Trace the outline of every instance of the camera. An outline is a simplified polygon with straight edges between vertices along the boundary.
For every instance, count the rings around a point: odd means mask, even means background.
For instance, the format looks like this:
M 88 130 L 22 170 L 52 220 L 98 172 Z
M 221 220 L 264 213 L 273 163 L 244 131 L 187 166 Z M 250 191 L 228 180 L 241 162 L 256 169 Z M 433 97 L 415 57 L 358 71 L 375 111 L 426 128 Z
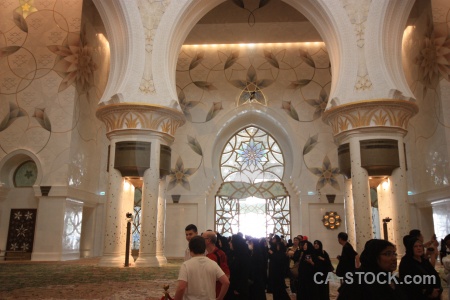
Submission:
M 308 260 L 312 259 L 311 258 L 311 256 L 310 255 L 306 255 L 305 259 L 306 258 Z
M 429 248 L 428 246 L 427 251 L 432 252 L 434 252 L 434 248 L 430 247 Z

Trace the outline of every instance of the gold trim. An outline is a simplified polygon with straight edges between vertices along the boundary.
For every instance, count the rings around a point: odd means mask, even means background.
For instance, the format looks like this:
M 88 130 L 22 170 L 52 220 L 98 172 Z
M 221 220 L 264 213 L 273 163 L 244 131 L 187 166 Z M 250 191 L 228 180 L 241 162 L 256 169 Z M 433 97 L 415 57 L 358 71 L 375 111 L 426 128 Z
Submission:
M 96 113 L 96 117 L 105 123 L 108 134 L 115 131 L 119 131 L 128 129 L 141 130 L 151 130 L 167 134 L 173 137 L 177 129 L 186 123 L 185 118 L 181 111 L 168 107 L 143 103 L 117 103 L 98 107 Z
M 410 118 L 417 114 L 419 110 L 418 106 L 414 102 L 394 99 L 373 99 L 348 103 L 331 108 L 325 111 L 322 118 L 323 121 L 331 126 L 333 131 L 334 136 L 341 134 L 341 133 L 363 128 L 374 128 L 381 127 L 390 128 L 388 127 L 400 128 L 407 131 L 408 122 Z
M 176 109 L 165 106 L 154 104 L 143 103 L 135 102 L 128 102 L 124 103 L 119 103 L 111 104 L 100 106 L 97 109 L 97 114 L 96 112 L 97 118 L 99 113 L 99 112 L 104 110 L 107 109 L 120 108 L 124 108 L 128 107 L 133 108 L 141 106 L 142 107 L 151 109 L 155 108 L 156 109 L 160 109 L 173 112 L 173 113 L 183 115 L 184 118 L 184 116 L 182 112 Z

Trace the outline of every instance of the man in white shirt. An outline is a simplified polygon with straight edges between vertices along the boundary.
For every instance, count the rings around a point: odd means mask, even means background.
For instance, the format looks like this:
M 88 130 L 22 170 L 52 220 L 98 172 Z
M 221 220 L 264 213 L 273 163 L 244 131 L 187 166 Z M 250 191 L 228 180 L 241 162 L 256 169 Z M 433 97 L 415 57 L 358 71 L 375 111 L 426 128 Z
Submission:
M 180 269 L 178 280 L 178 284 L 174 300 L 212 300 L 216 299 L 221 300 L 225 297 L 227 291 L 230 283 L 228 278 L 217 263 L 208 258 L 204 255 L 206 248 L 204 237 L 196 236 L 190 239 L 189 244 L 190 254 L 191 258 L 183 263 Z M 217 299 L 215 289 L 217 280 L 222 284 L 221 289 Z

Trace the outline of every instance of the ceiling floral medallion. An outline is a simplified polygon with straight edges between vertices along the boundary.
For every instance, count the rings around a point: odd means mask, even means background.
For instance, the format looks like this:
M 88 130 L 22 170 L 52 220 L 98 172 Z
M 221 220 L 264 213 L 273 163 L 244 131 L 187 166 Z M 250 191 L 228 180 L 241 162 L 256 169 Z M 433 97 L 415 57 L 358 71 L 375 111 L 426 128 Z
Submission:
M 256 8 L 251 9 L 247 8 L 243 0 L 232 0 L 233 3 L 239 7 L 248 11 L 249 12 L 248 19 L 247 21 L 249 26 L 252 27 L 254 26 L 256 22 L 256 18 L 254 12 L 259 9 L 263 7 L 269 3 L 271 1 L 269 0 L 259 0 Z
M 248 68 L 245 80 L 231 80 L 230 83 L 234 86 L 241 89 L 241 93 L 237 102 L 237 106 L 239 106 L 248 103 L 258 103 L 263 105 L 267 105 L 267 101 L 263 93 L 262 94 L 262 89 L 268 87 L 275 81 L 270 79 L 264 79 L 258 80 L 257 73 L 254 67 L 252 65 Z

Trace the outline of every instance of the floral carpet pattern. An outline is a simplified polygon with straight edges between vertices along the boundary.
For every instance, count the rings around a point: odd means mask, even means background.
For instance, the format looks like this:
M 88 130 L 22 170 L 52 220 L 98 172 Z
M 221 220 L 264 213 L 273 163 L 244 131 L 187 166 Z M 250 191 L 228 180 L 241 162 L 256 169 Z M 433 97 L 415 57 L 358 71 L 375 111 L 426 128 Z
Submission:
M 169 293 L 173 296 L 175 291 L 177 278 L 181 260 L 172 260 L 165 266 L 161 268 L 107 268 L 98 266 L 99 257 L 72 261 L 60 262 L 0 261 L 0 299 L 123 299 L 160 300 L 164 292 L 163 285 L 170 284 Z
M 126 268 L 107 268 L 98 266 L 99 258 L 88 258 L 76 260 L 61 262 L 0 261 L 0 300 L 19 299 L 94 299 L 121 300 L 160 300 L 164 292 L 163 285 L 169 285 L 169 294 L 173 297 L 175 293 L 177 276 L 182 260 L 178 259 L 169 259 L 168 264 L 160 268 L 136 268 L 132 267 Z M 337 295 L 338 281 L 331 281 L 330 286 L 330 300 L 334 300 Z M 443 282 L 445 288 L 443 298 L 446 299 L 448 291 L 447 284 Z M 443 274 L 442 266 L 437 265 L 438 272 Z M 267 294 L 267 300 L 272 300 L 272 295 Z M 295 294 L 291 294 L 291 299 L 295 300 Z

